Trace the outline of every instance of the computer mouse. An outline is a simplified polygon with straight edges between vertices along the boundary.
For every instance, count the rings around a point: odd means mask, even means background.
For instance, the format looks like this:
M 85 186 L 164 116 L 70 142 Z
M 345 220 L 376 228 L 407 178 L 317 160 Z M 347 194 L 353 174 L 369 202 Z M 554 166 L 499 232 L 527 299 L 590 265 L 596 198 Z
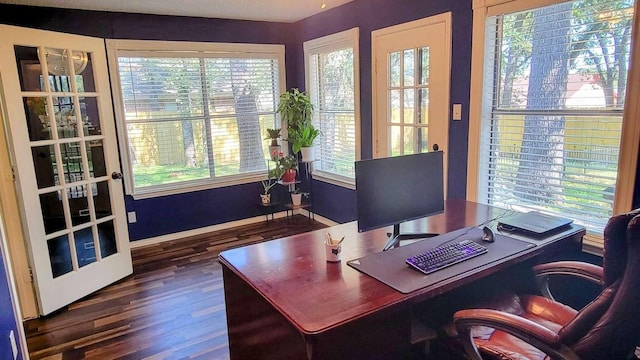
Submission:
M 488 226 L 484 226 L 483 229 L 483 231 L 482 240 L 488 242 L 493 242 L 495 241 L 495 237 L 494 233 Z

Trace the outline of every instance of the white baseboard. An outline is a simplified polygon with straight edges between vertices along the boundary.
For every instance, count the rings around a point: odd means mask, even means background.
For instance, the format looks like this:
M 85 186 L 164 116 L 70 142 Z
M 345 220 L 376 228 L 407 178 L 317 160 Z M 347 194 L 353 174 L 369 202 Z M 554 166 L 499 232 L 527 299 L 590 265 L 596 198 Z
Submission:
M 252 224 L 265 221 L 265 216 L 257 216 L 250 218 L 228 222 L 200 228 L 183 231 L 159 236 L 150 238 L 132 241 L 130 243 L 130 249 L 138 248 L 178 239 L 205 234 L 211 232 L 234 227 Z M 333 226 L 339 224 L 331 220 L 318 215 L 314 214 L 313 219 L 328 226 Z M 294 214 L 300 214 L 305 216 L 309 216 L 309 212 L 302 209 L 294 210 Z M 286 213 L 282 212 L 273 214 L 275 218 L 282 218 L 286 217 Z

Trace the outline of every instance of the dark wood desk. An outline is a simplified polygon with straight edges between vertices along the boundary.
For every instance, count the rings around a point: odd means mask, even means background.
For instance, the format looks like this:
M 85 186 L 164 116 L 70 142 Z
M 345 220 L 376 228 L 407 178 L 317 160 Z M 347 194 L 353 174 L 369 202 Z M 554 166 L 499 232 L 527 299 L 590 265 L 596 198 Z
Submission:
M 408 294 L 403 294 L 347 265 L 345 261 L 380 251 L 385 243 L 387 228 L 358 234 L 356 221 L 330 228 L 226 251 L 219 255 L 223 271 L 231 359 L 350 359 L 401 358 L 410 350 L 412 307 L 441 294 L 537 256 L 580 250 L 584 228 L 573 225 L 561 233 L 543 240 L 532 240 L 536 247 L 493 264 L 453 276 L 447 280 Z M 403 231 L 446 233 L 461 228 L 476 225 L 503 215 L 505 210 L 461 200 L 446 201 L 444 213 L 403 225 Z M 327 230 L 335 237 L 345 236 L 341 263 L 326 263 L 323 240 Z

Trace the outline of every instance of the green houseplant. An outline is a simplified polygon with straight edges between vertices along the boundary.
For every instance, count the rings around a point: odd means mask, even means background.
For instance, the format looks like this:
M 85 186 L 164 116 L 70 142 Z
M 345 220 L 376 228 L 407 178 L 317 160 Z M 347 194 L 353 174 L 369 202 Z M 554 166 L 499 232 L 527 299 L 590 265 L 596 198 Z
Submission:
M 312 124 L 308 124 L 297 131 L 296 132 L 292 146 L 292 149 L 294 153 L 302 152 L 302 161 L 310 161 L 314 160 L 313 147 L 312 147 L 315 140 L 321 133 L 320 130 L 315 128 Z
M 281 116 L 282 121 L 286 123 L 289 142 L 293 143 L 300 132 L 303 128 L 311 124 L 313 106 L 309 97 L 305 92 L 300 92 L 298 88 L 294 88 L 280 95 L 280 101 L 276 110 Z
M 262 204 L 267 205 L 271 203 L 271 193 L 269 192 L 273 186 L 277 185 L 277 180 L 275 180 L 270 177 L 268 179 L 260 181 L 264 190 L 263 194 L 260 194 Z
M 280 180 L 284 183 L 290 183 L 295 181 L 298 165 L 296 157 L 292 155 L 285 155 L 281 152 L 277 154 L 273 154 L 276 165 L 273 169 L 270 169 L 268 174 L 269 178 L 273 179 Z

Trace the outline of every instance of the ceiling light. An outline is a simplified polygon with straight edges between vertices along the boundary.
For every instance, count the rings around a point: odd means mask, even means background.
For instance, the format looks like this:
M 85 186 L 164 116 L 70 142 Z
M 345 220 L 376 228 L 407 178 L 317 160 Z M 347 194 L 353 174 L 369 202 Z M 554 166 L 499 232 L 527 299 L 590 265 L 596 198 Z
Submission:
M 321 5 L 321 9 L 325 9 L 327 5 L 326 6 L 325 0 L 323 0 Z

